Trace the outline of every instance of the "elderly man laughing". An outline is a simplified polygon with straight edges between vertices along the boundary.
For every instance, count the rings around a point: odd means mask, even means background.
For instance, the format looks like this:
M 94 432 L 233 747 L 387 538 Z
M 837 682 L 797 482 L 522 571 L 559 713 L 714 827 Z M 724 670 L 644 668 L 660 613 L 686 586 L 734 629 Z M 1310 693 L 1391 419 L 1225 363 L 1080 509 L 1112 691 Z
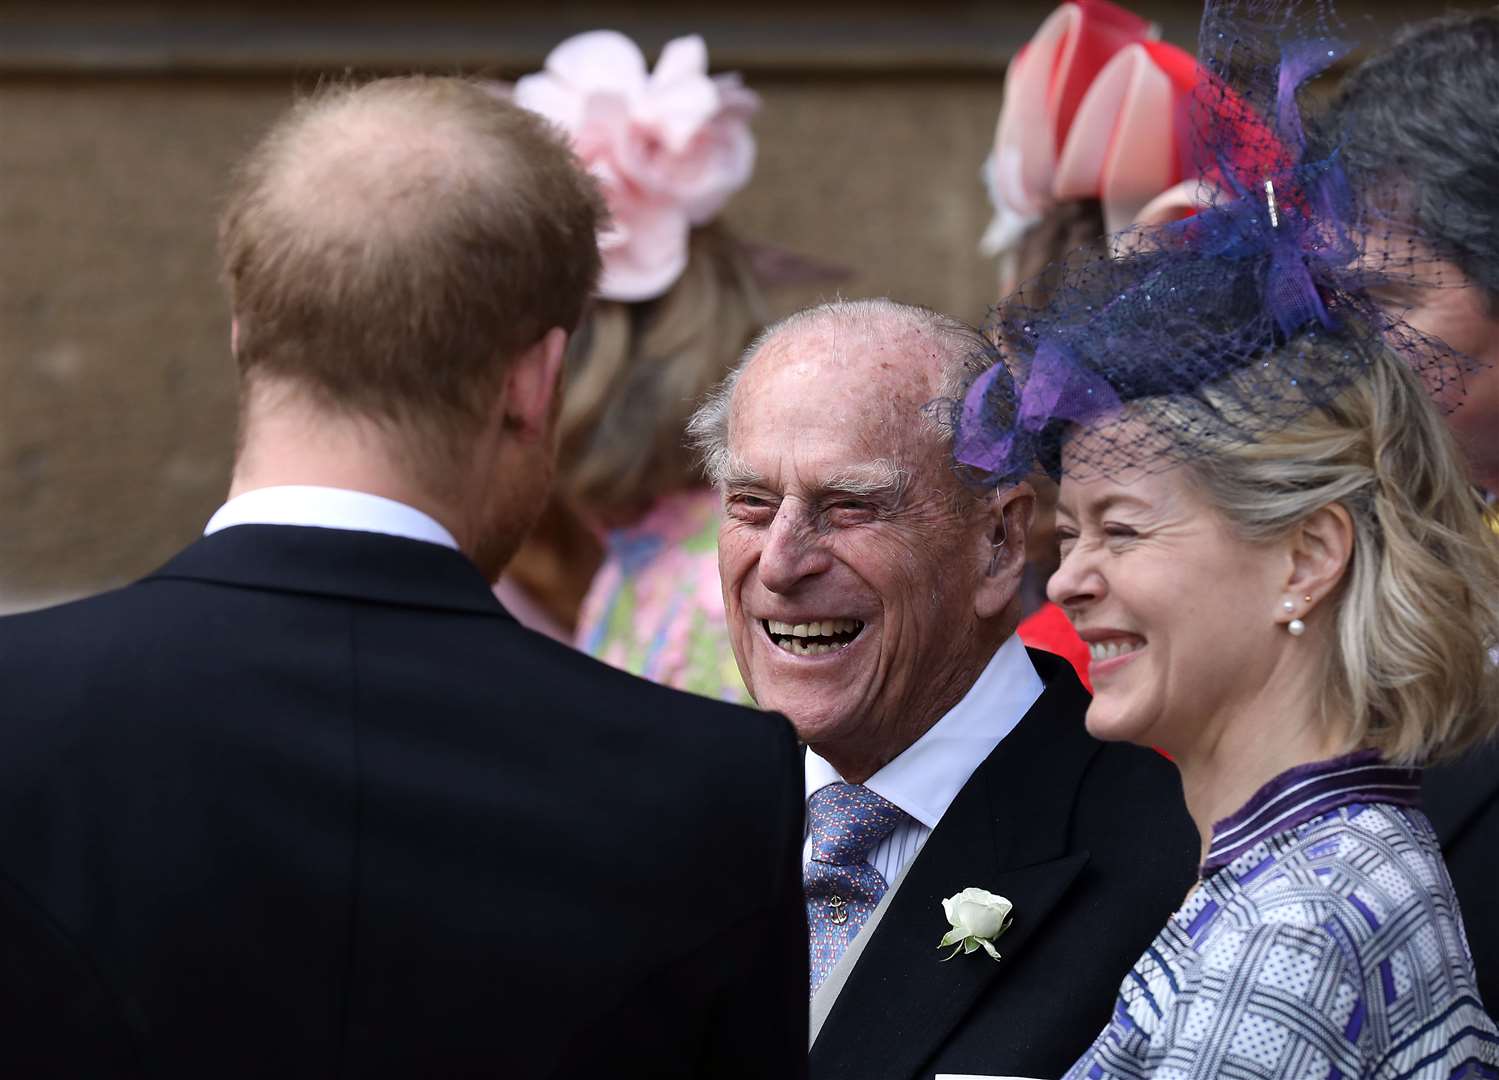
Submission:
M 988 351 L 977 331 L 937 313 L 884 300 L 835 302 L 802 312 L 769 329 L 694 420 L 693 431 L 726 506 L 718 547 L 727 616 L 737 663 L 759 705 L 786 713 L 804 741 L 808 823 L 804 870 L 812 963 L 812 1075 L 905 1078 L 937 1073 L 1058 1075 L 1081 1053 L 1109 1012 L 1119 978 L 1181 899 L 1192 879 L 1197 845 L 1169 764 L 1145 750 L 1091 741 L 1082 725 L 1088 698 L 1065 661 L 1027 649 L 1013 635 L 1033 495 L 1028 487 L 979 491 L 952 473 L 945 432 L 931 403 L 953 397 Z M 942 903 L 969 888 L 968 903 Z

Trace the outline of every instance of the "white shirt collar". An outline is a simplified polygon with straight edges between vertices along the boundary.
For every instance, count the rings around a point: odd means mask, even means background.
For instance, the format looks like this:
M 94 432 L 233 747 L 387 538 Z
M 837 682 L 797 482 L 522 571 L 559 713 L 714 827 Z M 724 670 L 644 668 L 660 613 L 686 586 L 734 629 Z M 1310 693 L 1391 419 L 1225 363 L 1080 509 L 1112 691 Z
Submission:
M 345 489 L 307 485 L 282 485 L 253 490 L 230 499 L 212 516 L 204 530 L 205 536 L 233 526 L 251 524 L 314 527 L 380 533 L 436 544 L 457 550 L 458 544 L 450 532 L 429 515 L 406 504 L 369 493 Z
M 1019 723 L 1045 688 L 1018 636 L 1011 636 L 996 652 L 965 696 L 920 738 L 866 781 L 865 785 L 927 827 L 933 829 L 974 771 Z M 844 782 L 832 765 L 809 748 L 805 756 L 805 791 L 807 796 L 829 783 Z

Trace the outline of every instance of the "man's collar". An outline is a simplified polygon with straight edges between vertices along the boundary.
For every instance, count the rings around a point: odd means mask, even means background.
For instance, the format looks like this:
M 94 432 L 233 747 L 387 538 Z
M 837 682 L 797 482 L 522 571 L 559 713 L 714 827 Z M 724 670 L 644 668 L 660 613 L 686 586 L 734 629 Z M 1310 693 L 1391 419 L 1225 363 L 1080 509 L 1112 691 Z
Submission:
M 231 499 L 212 516 L 204 530 L 205 537 L 232 526 L 249 525 L 301 526 L 378 533 L 431 543 L 457 550 L 458 544 L 450 532 L 429 515 L 404 503 L 362 491 L 311 485 L 281 485 L 252 490 Z
M 1015 727 L 1043 692 L 1044 686 L 1020 639 L 1013 635 L 998 649 L 965 696 L 920 738 L 866 781 L 865 785 L 927 827 L 933 829 L 976 769 Z M 806 796 L 829 783 L 844 782 L 832 765 L 809 748 L 805 757 Z
M 188 580 L 262 590 L 329 596 L 423 608 L 437 608 L 508 617 L 478 568 L 460 552 L 442 545 L 364 530 L 248 524 L 223 529 L 194 543 L 145 580 Z

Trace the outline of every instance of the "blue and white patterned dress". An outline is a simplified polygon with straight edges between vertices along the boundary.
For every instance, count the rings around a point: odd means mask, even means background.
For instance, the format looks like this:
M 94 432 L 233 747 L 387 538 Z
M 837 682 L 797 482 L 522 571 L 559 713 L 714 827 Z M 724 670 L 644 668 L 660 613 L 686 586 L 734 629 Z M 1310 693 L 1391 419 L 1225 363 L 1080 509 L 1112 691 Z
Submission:
M 1112 1020 L 1066 1080 L 1171 1080 L 1312 1078 L 1316 1080 L 1499 1077 L 1499 1035 L 1480 1002 L 1458 906 L 1431 827 L 1418 808 L 1420 771 L 1394 768 L 1367 752 L 1292 769 L 1264 786 L 1239 813 L 1217 825 L 1200 884 L 1131 970 L 1120 989 Z

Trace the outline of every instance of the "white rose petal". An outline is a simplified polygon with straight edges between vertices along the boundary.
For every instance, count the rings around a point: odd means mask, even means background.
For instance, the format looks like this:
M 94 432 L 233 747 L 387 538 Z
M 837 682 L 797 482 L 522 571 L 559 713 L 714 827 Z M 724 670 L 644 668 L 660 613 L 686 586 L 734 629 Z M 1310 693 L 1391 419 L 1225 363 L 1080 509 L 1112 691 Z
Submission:
M 1003 914 L 994 906 L 965 901 L 958 906 L 958 918 L 961 926 L 969 936 L 985 939 L 992 939 L 999 933 L 1003 922 Z

